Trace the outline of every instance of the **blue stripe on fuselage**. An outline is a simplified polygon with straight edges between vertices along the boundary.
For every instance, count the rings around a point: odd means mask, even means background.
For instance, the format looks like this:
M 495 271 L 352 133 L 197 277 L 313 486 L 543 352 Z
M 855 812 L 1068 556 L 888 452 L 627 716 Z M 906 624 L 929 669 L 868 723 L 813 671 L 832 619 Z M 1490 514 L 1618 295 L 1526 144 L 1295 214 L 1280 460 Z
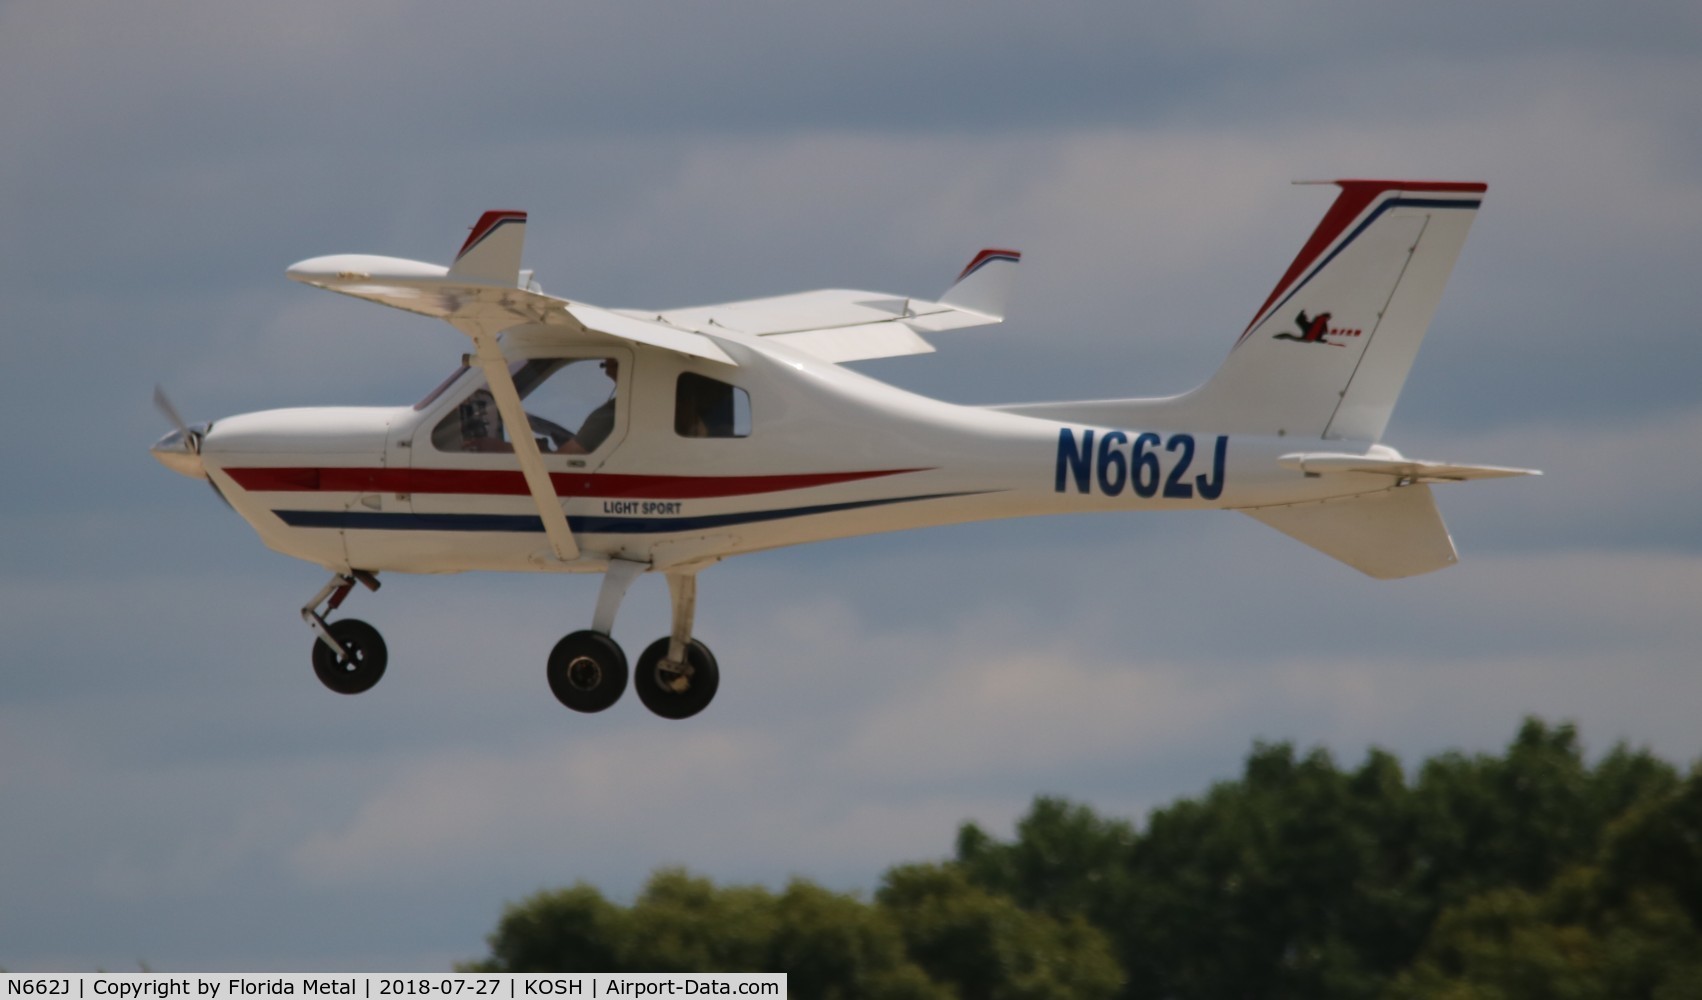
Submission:
M 350 511 L 279 510 L 273 512 L 291 527 L 355 530 L 392 530 L 543 533 L 542 518 L 535 515 L 376 512 Z M 916 501 L 974 495 L 982 490 L 846 502 L 805 507 L 684 517 L 639 517 L 569 516 L 569 525 L 574 534 L 654 534 L 705 530 L 741 524 L 808 516 Z

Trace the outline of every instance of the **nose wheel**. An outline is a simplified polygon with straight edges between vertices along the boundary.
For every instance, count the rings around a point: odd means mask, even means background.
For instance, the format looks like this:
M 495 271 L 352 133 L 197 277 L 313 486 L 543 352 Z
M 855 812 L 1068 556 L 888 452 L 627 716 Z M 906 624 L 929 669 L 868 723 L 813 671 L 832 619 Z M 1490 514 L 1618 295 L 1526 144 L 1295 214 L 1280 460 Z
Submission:
M 370 690 L 382 677 L 387 665 L 387 648 L 378 630 L 365 622 L 353 619 L 344 619 L 328 625 L 329 632 L 342 648 L 340 653 L 319 640 L 315 641 L 312 654 L 313 667 L 318 678 L 328 689 L 341 694 L 354 695 Z
M 312 662 L 316 676 L 329 690 L 342 694 L 359 694 L 372 688 L 383 677 L 387 664 L 387 647 L 377 629 L 360 620 L 346 619 L 329 624 L 324 615 L 338 609 L 357 581 L 375 592 L 380 586 L 373 573 L 357 570 L 348 575 L 336 574 L 302 610 L 302 616 L 316 635 L 312 652 Z M 325 614 L 320 613 L 321 604 L 325 606 Z

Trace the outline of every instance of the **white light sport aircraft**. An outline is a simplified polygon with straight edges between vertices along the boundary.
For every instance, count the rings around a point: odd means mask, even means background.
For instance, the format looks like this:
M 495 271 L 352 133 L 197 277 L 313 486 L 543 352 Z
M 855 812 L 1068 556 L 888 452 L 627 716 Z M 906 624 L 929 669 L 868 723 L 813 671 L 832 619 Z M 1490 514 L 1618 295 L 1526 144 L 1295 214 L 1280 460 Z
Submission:
M 1485 184 L 1343 180 L 1338 197 L 1210 381 L 1178 397 L 987 406 L 954 405 L 902 391 L 841 366 L 844 362 L 933 351 L 921 335 L 1001 321 L 1019 253 L 983 249 L 937 302 L 867 291 L 827 290 L 667 311 L 605 309 L 544 294 L 521 266 L 525 213 L 487 211 L 449 267 L 381 256 L 339 255 L 306 260 L 287 270 L 293 280 L 446 320 L 470 339 L 473 349 L 445 382 L 412 407 L 312 408 L 256 412 L 188 428 L 161 395 L 156 399 L 178 428 L 151 449 L 171 470 L 207 479 L 272 549 L 326 567 L 333 577 L 301 610 L 315 637 L 312 660 L 319 679 L 337 693 L 364 692 L 382 677 L 388 654 L 376 629 L 353 618 L 327 622 L 357 582 L 376 590 L 376 574 L 516 570 L 604 573 L 590 628 L 563 637 L 547 659 L 547 681 L 560 702 L 583 713 L 608 709 L 628 686 L 627 657 L 610 635 L 621 599 L 639 573 L 663 573 L 671 590 L 672 630 L 642 653 L 632 679 L 642 702 L 659 716 L 682 719 L 703 710 L 718 689 L 718 663 L 693 632 L 697 572 L 726 557 L 798 543 L 972 520 L 1082 511 L 1238 510 L 1375 578 L 1395 578 L 1437 570 L 1457 560 L 1428 483 L 1527 474 L 1529 470 L 1412 460 L 1379 441 L 1485 189 Z

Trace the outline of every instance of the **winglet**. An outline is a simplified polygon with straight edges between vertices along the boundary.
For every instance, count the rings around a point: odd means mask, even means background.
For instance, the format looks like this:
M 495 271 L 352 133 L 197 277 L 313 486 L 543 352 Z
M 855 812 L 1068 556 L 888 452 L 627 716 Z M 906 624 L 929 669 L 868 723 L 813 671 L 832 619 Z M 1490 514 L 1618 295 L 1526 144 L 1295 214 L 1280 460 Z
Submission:
M 527 214 L 523 211 L 505 210 L 491 210 L 484 213 L 472 229 L 449 271 L 450 278 L 513 287 L 518 285 Z
M 988 248 L 980 251 L 961 272 L 956 280 L 939 301 L 954 308 L 981 314 L 996 319 L 1003 319 L 1014 283 L 1016 267 L 1022 256 L 1018 250 Z

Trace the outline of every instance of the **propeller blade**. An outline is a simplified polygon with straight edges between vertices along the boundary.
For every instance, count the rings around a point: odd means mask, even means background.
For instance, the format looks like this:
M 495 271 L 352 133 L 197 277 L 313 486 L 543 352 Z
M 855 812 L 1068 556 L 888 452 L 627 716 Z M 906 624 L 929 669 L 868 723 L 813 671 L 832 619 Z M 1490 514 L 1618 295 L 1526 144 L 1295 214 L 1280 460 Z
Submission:
M 171 401 L 161 385 L 156 384 L 153 396 L 154 405 L 168 420 L 176 429 L 187 437 L 189 433 L 189 427 Z

